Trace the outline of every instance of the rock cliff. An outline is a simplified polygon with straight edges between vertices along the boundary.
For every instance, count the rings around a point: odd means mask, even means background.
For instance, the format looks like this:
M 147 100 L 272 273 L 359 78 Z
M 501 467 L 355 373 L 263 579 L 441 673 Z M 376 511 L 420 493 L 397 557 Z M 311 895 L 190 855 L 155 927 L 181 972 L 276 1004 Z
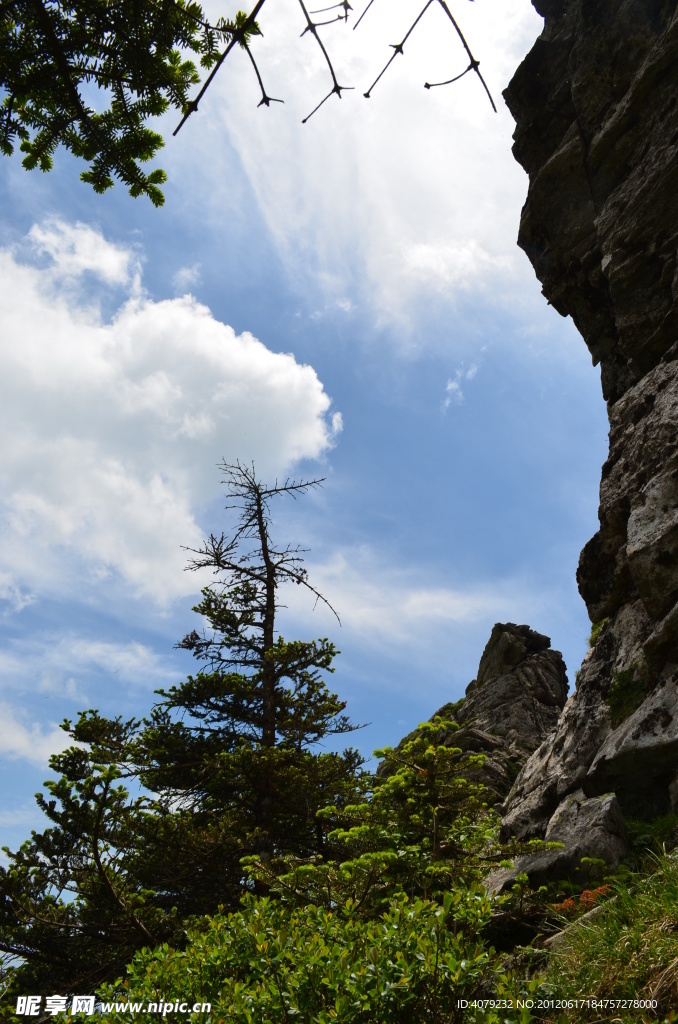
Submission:
M 532 0 L 544 20 L 544 30 L 503 94 L 516 122 L 514 155 L 529 173 L 529 191 L 521 219 L 519 242 L 531 261 L 547 299 L 563 316 L 571 316 L 600 369 L 610 419 L 609 456 L 602 469 L 598 531 L 582 550 L 577 577 L 580 591 L 599 636 L 578 673 L 576 688 L 552 733 L 527 760 L 505 803 L 504 834 L 553 837 L 556 824 L 588 801 L 613 792 L 625 814 L 649 818 L 678 808 L 678 20 L 676 0 Z
M 454 721 L 459 725 L 458 730 L 440 736 L 437 741 L 447 743 L 467 753 L 483 753 L 486 762 L 468 775 L 486 785 L 499 804 L 507 796 L 516 777 L 529 757 L 556 725 L 566 700 L 568 687 L 565 666 L 560 652 L 551 650 L 549 638 L 523 625 L 497 623 L 494 627 L 480 661 L 477 677 L 468 684 L 465 698 L 453 704 L 446 704 L 432 716 Z M 410 734 L 401 741 L 402 745 L 415 734 Z

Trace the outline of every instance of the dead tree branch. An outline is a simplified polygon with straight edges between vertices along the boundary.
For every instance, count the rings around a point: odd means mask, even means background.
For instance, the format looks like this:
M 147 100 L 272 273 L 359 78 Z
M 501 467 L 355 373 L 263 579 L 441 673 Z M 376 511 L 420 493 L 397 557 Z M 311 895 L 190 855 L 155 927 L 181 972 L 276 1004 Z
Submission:
M 454 27 L 461 42 L 469 58 L 470 62 L 466 70 L 459 75 L 444 82 L 438 83 L 425 83 L 425 88 L 430 89 L 430 88 L 448 84 L 458 80 L 470 71 L 474 71 L 482 84 L 494 111 L 496 113 L 497 109 L 489 89 L 482 75 L 479 70 L 479 62 L 475 59 L 461 30 L 456 20 L 453 16 L 445 0 L 437 0 Z
M 192 113 L 198 109 L 198 105 L 227 57 L 236 44 L 246 41 L 248 33 L 256 27 L 256 18 L 266 0 L 258 0 L 255 6 L 240 27 L 234 31 L 230 41 L 221 55 L 216 62 L 212 70 L 195 99 L 188 104 L 186 111 L 179 124 L 172 134 L 176 136 Z
M 248 42 L 250 34 L 261 34 L 258 29 L 256 19 L 266 0 L 258 0 L 249 15 L 236 25 L 231 26 L 231 37 L 224 51 L 219 57 L 195 99 L 188 103 L 181 121 L 173 133 L 175 137 L 192 113 L 197 110 L 199 104 L 231 50 L 238 44 L 245 50 L 252 65 L 261 91 L 261 99 L 258 106 L 269 106 L 273 102 L 281 103 L 285 101 L 268 96 L 264 86 L 262 77 Z M 352 7 L 348 0 L 344 0 L 326 7 L 310 11 L 303 0 L 298 0 L 306 23 L 301 35 L 302 39 L 308 32 L 314 38 L 322 54 L 330 74 L 332 87 L 324 97 L 301 122 L 305 124 L 325 103 L 331 96 L 336 95 L 341 98 L 344 91 L 354 90 L 353 86 L 340 85 L 330 56 L 317 30 L 340 21 L 347 22 Z M 469 64 L 464 71 L 442 82 L 424 83 L 426 89 L 447 85 L 457 81 L 471 71 L 477 74 L 495 113 L 497 109 L 488 86 L 479 69 L 479 61 L 475 58 L 457 21 L 451 12 L 446 0 L 427 0 L 401 41 L 390 45 L 394 52 L 370 87 L 363 95 L 369 99 L 373 90 L 398 55 L 403 55 L 405 44 L 430 7 L 437 3 L 451 23 L 469 59 Z M 314 16 L 325 14 L 336 10 L 337 16 L 324 21 L 313 21 Z M 370 0 L 353 27 L 357 28 L 375 1 Z
M 366 98 L 370 98 L 371 92 L 382 77 L 395 58 L 399 55 L 403 55 L 405 44 L 417 25 L 428 9 L 437 0 L 428 0 L 424 7 L 420 12 L 401 42 L 398 44 L 390 44 L 394 51 L 391 57 L 383 69 L 368 90 L 363 94 Z
M 303 0 L 298 0 L 307 22 L 306 27 L 302 33 L 302 37 L 308 32 L 312 34 L 321 50 L 327 64 L 332 80 L 333 85 L 330 91 L 316 106 L 307 117 L 302 120 L 302 123 L 306 123 L 329 98 L 335 93 L 340 99 L 343 91 L 347 90 L 351 90 L 355 87 L 341 86 L 338 81 L 329 55 L 318 33 L 318 27 L 323 23 L 317 24 L 313 22 Z M 337 20 L 347 20 L 348 14 L 346 10 L 344 19 L 340 15 Z
M 460 79 L 470 71 L 474 71 L 482 84 L 495 113 L 497 109 L 489 89 L 479 69 L 479 62 L 474 57 L 457 21 L 452 14 L 445 0 L 428 0 L 400 43 L 391 45 L 394 52 L 364 96 L 369 99 L 372 91 L 398 55 L 403 55 L 404 47 L 410 36 L 427 11 L 434 3 L 438 3 L 453 26 L 469 58 L 469 65 L 463 72 L 443 82 L 433 83 L 426 82 L 424 86 L 426 89 L 451 84 Z M 375 0 L 370 0 L 355 28 L 360 22 Z

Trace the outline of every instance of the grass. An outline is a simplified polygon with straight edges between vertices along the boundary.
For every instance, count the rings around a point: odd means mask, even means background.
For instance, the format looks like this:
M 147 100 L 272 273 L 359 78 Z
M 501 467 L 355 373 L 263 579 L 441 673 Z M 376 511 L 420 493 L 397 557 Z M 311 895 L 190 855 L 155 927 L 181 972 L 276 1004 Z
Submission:
M 640 667 L 634 665 L 625 671 L 613 672 L 613 680 L 607 695 L 605 699 L 610 709 L 611 726 L 615 728 L 631 715 L 643 702 L 647 694 L 645 675 Z
M 588 640 L 588 644 L 589 648 L 594 647 L 599 637 L 603 627 L 608 620 L 608 616 L 592 624 Z
M 589 1021 L 614 1021 L 620 1024 L 637 1024 L 641 1021 L 678 1021 L 678 866 L 678 854 L 655 856 L 654 872 L 640 877 L 634 875 L 628 882 L 620 881 L 613 885 L 613 896 L 595 917 L 571 928 L 563 945 L 550 953 L 545 971 L 540 980 L 540 994 L 566 999 L 588 996 L 598 999 L 626 999 L 657 1000 L 657 1010 L 647 1009 L 585 1010 L 580 1017 L 555 1014 L 540 1019 L 558 1023 L 578 1019 Z
M 626 862 L 636 870 L 645 870 L 648 854 L 660 855 L 664 848 L 671 850 L 678 846 L 678 813 L 668 813 L 649 822 L 626 816 L 625 821 L 630 854 Z

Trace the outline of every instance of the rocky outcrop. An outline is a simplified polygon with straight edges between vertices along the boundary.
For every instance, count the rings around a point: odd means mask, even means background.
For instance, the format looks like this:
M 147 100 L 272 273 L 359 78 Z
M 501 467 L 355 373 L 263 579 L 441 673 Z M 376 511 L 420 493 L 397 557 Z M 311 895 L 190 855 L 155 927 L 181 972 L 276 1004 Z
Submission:
M 504 94 L 516 122 L 514 154 L 530 175 L 529 191 L 521 220 L 519 243 L 531 260 L 548 301 L 563 315 L 572 317 L 600 370 L 610 421 L 610 452 L 602 470 L 598 531 L 583 549 L 576 578 L 593 623 L 606 620 L 579 673 L 576 688 L 553 732 L 528 759 L 505 804 L 504 834 L 545 837 L 565 799 L 580 791 L 589 799 L 613 791 L 624 813 L 647 818 L 678 808 L 678 12 L 674 0 L 532 0 L 545 19 L 544 30 Z
M 560 652 L 551 650 L 549 638 L 523 625 L 497 623 L 494 627 L 481 658 L 476 679 L 469 683 L 464 700 L 453 704 L 446 704 L 433 716 L 457 722 L 459 729 L 439 737 L 439 742 L 445 742 L 468 753 L 483 753 L 485 763 L 468 775 L 486 785 L 499 803 L 506 797 L 516 777 L 528 758 L 555 726 L 566 700 L 568 687 L 565 666 Z
M 526 873 L 531 884 L 536 886 L 573 874 L 581 864 L 584 857 L 602 860 L 610 868 L 615 868 L 627 851 L 625 823 L 614 792 L 598 797 L 587 797 L 580 788 L 562 800 L 550 820 L 544 836 L 546 843 L 561 843 L 561 848 L 544 850 L 536 854 L 517 857 L 512 868 L 499 869 L 488 876 L 485 883 L 489 891 L 500 892 L 514 882 L 518 874 Z

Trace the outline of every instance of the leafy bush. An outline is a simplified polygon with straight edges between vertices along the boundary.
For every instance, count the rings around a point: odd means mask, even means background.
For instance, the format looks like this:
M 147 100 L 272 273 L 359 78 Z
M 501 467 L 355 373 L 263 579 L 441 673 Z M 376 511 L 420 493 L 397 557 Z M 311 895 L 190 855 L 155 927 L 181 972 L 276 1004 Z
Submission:
M 484 786 L 467 778 L 483 759 L 437 742 L 439 734 L 456 730 L 455 722 L 438 719 L 420 726 L 404 745 L 378 752 L 391 771 L 374 779 L 363 804 L 328 808 L 318 816 L 336 827 L 326 835 L 332 856 L 307 859 L 281 856 L 272 859 L 244 858 L 243 867 L 257 885 L 270 889 L 267 897 L 246 896 L 240 911 L 205 919 L 190 931 L 185 949 L 164 946 L 137 954 L 124 979 L 100 993 L 102 1001 L 164 1002 L 163 1020 L 181 1019 L 166 1005 L 183 1001 L 211 1003 L 211 1020 L 239 1024 L 331 1024 L 448 1024 L 479 1019 L 486 1023 L 531 1021 L 530 1011 L 502 1009 L 500 1017 L 486 1007 L 473 1008 L 473 998 L 501 998 L 515 1007 L 515 982 L 508 977 L 494 949 L 481 938 L 496 906 L 507 897 L 490 898 L 481 883 L 487 868 L 506 852 L 496 841 L 496 816 L 486 808 Z M 102 1018 L 115 1024 L 125 1016 L 112 1009 Z M 521 985 L 529 993 L 530 981 Z
M 473 921 L 472 933 L 477 933 L 490 918 L 491 901 L 480 887 L 446 894 L 442 904 L 399 896 L 377 920 L 364 920 L 351 902 L 331 910 L 313 905 L 294 909 L 269 898 L 246 897 L 240 912 L 212 917 L 190 933 L 188 946 L 180 951 L 165 947 L 139 952 L 130 966 L 125 981 L 100 992 L 102 1002 L 120 1000 L 163 1002 L 187 1000 L 211 1003 L 211 1020 L 239 1024 L 276 1024 L 293 1020 L 299 1024 L 449 1024 L 476 1019 L 474 1009 L 457 1005 L 460 999 L 470 1000 L 480 992 L 495 994 L 508 984 L 491 949 L 469 935 L 468 922 Z M 99 1019 L 112 1024 L 129 1024 L 128 1014 L 106 1010 Z M 166 1022 L 185 1021 L 186 1015 L 169 1013 L 162 1015 Z M 491 1013 L 478 1015 L 487 1024 L 500 1020 Z M 502 1020 L 530 1019 L 502 1015 Z

